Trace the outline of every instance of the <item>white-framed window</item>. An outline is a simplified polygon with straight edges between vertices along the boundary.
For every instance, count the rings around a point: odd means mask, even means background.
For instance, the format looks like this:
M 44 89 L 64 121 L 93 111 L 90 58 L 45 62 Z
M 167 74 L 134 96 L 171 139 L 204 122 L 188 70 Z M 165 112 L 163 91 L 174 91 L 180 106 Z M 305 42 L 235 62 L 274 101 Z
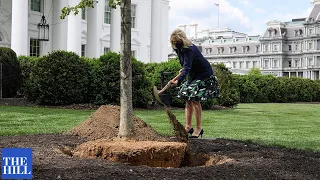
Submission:
M 273 61 L 273 67 L 276 68 L 278 67 L 278 60 L 276 59 L 274 60 Z
M 264 60 L 264 64 L 265 66 L 263 67 L 268 68 L 269 68 L 269 60 Z
M 292 61 L 290 59 L 288 62 L 288 67 L 290 67 L 291 69 L 292 65 Z
M 104 47 L 104 54 L 108 54 L 106 53 L 110 52 L 110 48 L 108 47 Z
M 32 11 L 41 12 L 41 8 L 43 4 L 43 0 L 31 0 L 30 5 L 31 12 Z
M 136 57 L 136 51 L 131 51 L 131 57 L 132 55 L 135 59 Z
M 244 62 L 242 61 L 240 61 L 240 69 L 243 69 L 244 67 Z
M 268 52 L 269 50 L 268 46 L 269 48 L 269 45 L 267 43 L 265 46 L 265 51 Z
M 258 44 L 256 47 L 256 52 L 257 54 L 260 50 L 260 46 Z
M 211 54 L 212 52 L 212 48 L 205 48 L 206 54 Z
M 250 61 L 246 61 L 246 68 L 249 69 L 250 67 Z
M 40 55 L 40 42 L 39 40 L 34 38 L 30 38 L 30 56 L 32 56 L 39 57 Z
M 292 45 L 288 45 L 288 50 L 291 51 L 292 51 Z
M 313 35 L 314 33 L 314 28 L 309 28 L 309 35 Z
M 308 48 L 309 50 L 313 49 L 313 43 L 310 41 L 308 44 Z
M 137 5 L 135 4 L 131 4 L 131 28 L 136 28 L 136 13 Z
M 300 62 L 297 58 L 295 61 L 295 67 L 300 67 Z
M 257 61 L 253 61 L 253 68 L 257 68 Z
M 274 51 L 279 51 L 279 45 L 278 44 L 274 44 Z
M 83 58 L 86 54 L 86 46 L 87 45 L 83 44 L 81 46 L 81 55 Z
M 105 4 L 104 15 L 104 23 L 107 24 L 111 24 L 111 7 L 109 5 L 109 0 L 105 0 Z
M 299 44 L 296 44 L 295 46 L 295 50 L 298 51 L 299 51 Z
M 233 62 L 233 68 L 237 68 L 237 62 Z
M 311 66 L 313 65 L 313 59 L 314 58 L 310 57 L 308 59 L 308 65 Z

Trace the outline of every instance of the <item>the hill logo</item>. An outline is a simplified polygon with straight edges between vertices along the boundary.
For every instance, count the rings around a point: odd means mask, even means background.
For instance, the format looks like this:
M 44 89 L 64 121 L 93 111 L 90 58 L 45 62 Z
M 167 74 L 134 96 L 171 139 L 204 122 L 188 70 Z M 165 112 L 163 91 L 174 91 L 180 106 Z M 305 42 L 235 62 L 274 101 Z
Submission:
M 2 151 L 2 163 L 1 167 L 2 171 L 2 179 L 32 179 L 32 149 L 30 148 L 3 148 Z

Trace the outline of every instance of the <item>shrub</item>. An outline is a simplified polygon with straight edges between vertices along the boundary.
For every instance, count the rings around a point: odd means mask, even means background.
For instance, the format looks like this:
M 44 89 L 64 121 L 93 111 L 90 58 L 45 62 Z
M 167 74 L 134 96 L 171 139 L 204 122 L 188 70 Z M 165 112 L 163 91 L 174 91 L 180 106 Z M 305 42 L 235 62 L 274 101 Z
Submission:
M 40 58 L 36 64 L 31 74 L 30 81 L 29 94 L 28 98 L 40 104 L 53 105 L 64 105 L 76 103 L 81 103 L 86 102 L 88 92 L 89 88 L 89 78 L 90 68 L 87 62 L 82 59 L 76 54 L 72 52 L 58 51 L 53 52 Z
M 38 57 L 23 56 L 19 56 L 18 59 L 19 60 L 22 77 L 22 82 L 21 87 L 19 91 L 19 93 L 25 96 L 29 96 L 27 94 L 27 90 L 30 85 L 30 76 L 32 72 L 33 71 L 36 64 L 39 59 Z
M 0 47 L 0 64 L 2 64 L 2 68 L 1 66 L 2 72 L 2 80 L 3 78 L 2 87 L 2 97 L 5 98 L 11 98 L 16 96 L 17 92 L 20 88 L 22 80 L 21 71 L 18 59 L 16 54 L 12 49 L 5 47 Z
M 92 91 L 94 95 L 91 101 L 96 104 L 120 104 L 120 55 L 116 53 L 111 52 L 102 56 L 98 59 L 96 63 L 93 67 L 92 80 Z M 152 99 L 151 82 L 146 76 L 146 71 L 143 63 L 138 61 L 134 58 L 132 58 L 132 93 L 133 99 L 132 99 L 134 107 L 146 107 L 151 99 Z

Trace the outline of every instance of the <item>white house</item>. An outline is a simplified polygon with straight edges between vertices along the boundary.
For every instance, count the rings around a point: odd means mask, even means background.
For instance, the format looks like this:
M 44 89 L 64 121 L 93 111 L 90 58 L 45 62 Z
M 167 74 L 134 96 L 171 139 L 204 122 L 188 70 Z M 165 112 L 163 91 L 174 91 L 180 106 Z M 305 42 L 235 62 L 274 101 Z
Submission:
M 91 8 L 83 10 L 76 16 L 72 14 L 64 19 L 60 19 L 61 9 L 69 5 L 72 6 L 78 4 L 81 0 L 0 0 L 0 46 L 10 47 L 19 55 L 39 56 L 44 55 L 54 50 L 61 50 L 72 51 L 80 55 L 90 57 L 98 57 L 108 51 L 120 52 L 121 24 L 121 17 L 120 8 L 113 9 L 108 6 L 108 0 L 95 0 L 95 8 Z M 132 28 L 132 55 L 142 62 L 158 62 L 167 61 L 168 57 L 167 39 L 168 31 L 168 22 L 169 0 L 132 0 L 131 10 Z M 38 23 L 40 23 L 42 16 L 45 16 L 46 22 L 49 26 L 49 41 L 39 41 L 38 34 Z

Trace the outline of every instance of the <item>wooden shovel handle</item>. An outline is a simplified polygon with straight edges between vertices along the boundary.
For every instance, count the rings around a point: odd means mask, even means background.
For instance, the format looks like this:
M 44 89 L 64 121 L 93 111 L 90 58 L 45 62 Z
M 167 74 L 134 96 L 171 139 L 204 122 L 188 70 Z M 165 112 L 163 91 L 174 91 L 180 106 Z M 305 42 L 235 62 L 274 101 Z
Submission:
M 158 92 L 158 94 L 161 94 L 165 91 L 170 87 L 171 83 L 169 82 L 165 87 Z M 178 75 L 171 80 L 176 81 L 181 74 L 182 73 L 182 69 L 180 70 Z

